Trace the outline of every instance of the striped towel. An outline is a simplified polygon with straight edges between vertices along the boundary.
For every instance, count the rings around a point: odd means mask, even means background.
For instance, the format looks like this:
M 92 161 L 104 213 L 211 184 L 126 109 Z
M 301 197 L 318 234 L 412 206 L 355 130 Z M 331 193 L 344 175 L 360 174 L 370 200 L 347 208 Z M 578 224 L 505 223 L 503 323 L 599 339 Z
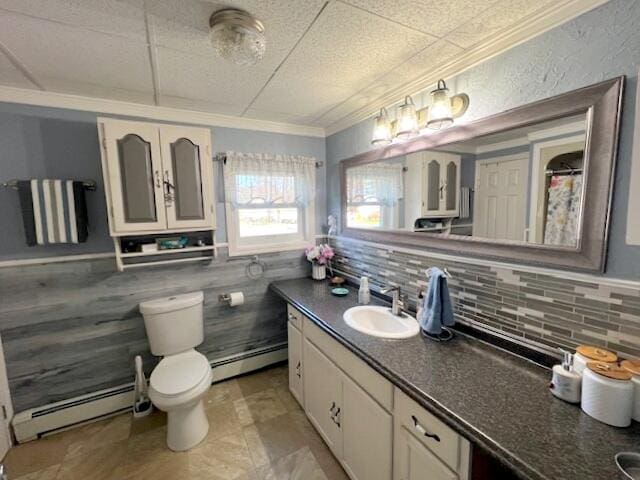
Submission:
M 64 243 L 81 243 L 86 242 L 88 234 L 88 220 L 84 188 L 82 182 L 69 180 L 33 180 L 27 181 L 18 181 L 18 189 L 26 238 L 28 246 Z
M 469 218 L 470 214 L 470 187 L 460 187 L 460 207 L 459 218 Z

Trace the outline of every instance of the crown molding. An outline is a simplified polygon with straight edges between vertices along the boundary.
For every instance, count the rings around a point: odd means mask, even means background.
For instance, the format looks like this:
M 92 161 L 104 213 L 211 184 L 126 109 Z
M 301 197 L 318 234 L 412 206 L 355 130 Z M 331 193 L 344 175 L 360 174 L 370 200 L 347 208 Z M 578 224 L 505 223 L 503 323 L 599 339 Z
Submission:
M 302 136 L 325 138 L 324 128 L 268 121 L 248 118 L 181 109 L 90 97 L 28 89 L 0 86 L 0 102 L 14 103 L 46 107 L 69 109 L 107 114 L 128 116 L 182 123 L 218 127 L 223 127 Z
M 523 19 L 515 25 L 500 34 L 493 37 L 490 41 L 484 42 L 466 51 L 452 61 L 444 64 L 439 68 L 425 75 L 391 90 L 372 102 L 356 110 L 325 128 L 327 136 L 334 134 L 371 117 L 383 107 L 387 107 L 396 103 L 407 95 L 412 95 L 432 87 L 441 78 L 451 78 L 479 64 L 572 19 L 608 2 L 610 0 L 566 0 L 556 2 L 542 11 Z

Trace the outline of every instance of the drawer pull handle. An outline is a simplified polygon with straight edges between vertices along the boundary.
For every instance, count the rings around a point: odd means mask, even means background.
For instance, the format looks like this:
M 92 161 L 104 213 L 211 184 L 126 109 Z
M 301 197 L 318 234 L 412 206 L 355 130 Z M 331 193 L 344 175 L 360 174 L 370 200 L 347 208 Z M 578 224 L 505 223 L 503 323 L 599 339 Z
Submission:
M 296 374 L 298 378 L 301 378 L 301 363 L 299 360 L 296 367 Z
M 417 419 L 413 414 L 411 417 L 413 421 L 414 425 L 414 428 L 424 436 L 435 440 L 440 443 L 440 437 L 436 434 L 432 434 L 427 431 L 424 427 L 420 425 Z

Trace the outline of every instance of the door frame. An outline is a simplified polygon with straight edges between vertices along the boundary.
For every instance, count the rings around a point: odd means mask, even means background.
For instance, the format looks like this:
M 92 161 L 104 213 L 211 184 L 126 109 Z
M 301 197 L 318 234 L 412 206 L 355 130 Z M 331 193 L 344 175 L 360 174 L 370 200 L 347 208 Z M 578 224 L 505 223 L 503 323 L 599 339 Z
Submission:
M 538 212 L 544 205 L 540 203 L 544 200 L 545 194 L 544 189 L 545 169 L 542 165 L 542 154 L 544 149 L 566 145 L 567 146 L 581 142 L 583 145 L 583 152 L 585 147 L 586 134 L 582 133 L 552 140 L 541 141 L 533 143 L 533 147 L 531 161 L 531 181 L 529 211 L 529 237 L 542 244 L 544 239 L 537 240 L 537 236 L 544 230 L 544 218 L 541 226 L 538 225 Z M 536 182 L 535 189 L 533 184 L 534 180 Z
M 530 151 L 520 153 L 500 156 L 488 159 L 477 160 L 475 163 L 474 184 L 474 194 L 478 196 L 480 177 L 479 179 L 480 171 L 477 167 L 483 165 L 496 163 L 496 164 L 518 160 L 524 160 L 528 163 L 527 167 L 530 167 Z M 478 219 L 483 218 L 479 215 L 484 214 L 483 210 L 479 208 L 480 204 L 477 198 L 474 198 L 473 225 L 473 231 L 475 231 Z M 525 192 L 524 197 L 524 213 L 525 221 L 523 233 L 528 233 L 527 218 L 527 206 L 526 202 L 529 197 L 529 192 Z M 526 168 L 525 184 L 530 188 L 530 168 Z

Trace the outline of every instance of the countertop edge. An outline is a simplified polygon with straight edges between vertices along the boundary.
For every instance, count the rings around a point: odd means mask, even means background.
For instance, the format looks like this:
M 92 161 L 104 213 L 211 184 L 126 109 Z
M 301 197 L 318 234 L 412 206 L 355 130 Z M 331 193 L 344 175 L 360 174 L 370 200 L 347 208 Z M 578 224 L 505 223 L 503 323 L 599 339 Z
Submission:
M 321 318 L 298 301 L 287 294 L 276 285 L 271 283 L 268 288 L 301 311 L 320 328 L 370 366 L 394 385 L 422 406 L 471 442 L 485 449 L 489 454 L 524 480 L 553 480 L 541 474 L 529 464 L 524 462 L 470 424 L 463 420 L 445 406 L 411 384 L 394 374 L 350 342 Z

